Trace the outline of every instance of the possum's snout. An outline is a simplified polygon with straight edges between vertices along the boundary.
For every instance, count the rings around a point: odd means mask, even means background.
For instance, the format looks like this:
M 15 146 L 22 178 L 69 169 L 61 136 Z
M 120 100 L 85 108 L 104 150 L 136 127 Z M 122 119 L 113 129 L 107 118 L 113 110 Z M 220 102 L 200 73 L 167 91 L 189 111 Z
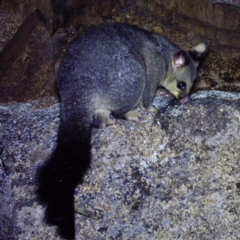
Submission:
M 189 96 L 187 96 L 183 97 L 180 101 L 181 103 L 185 104 L 189 102 Z

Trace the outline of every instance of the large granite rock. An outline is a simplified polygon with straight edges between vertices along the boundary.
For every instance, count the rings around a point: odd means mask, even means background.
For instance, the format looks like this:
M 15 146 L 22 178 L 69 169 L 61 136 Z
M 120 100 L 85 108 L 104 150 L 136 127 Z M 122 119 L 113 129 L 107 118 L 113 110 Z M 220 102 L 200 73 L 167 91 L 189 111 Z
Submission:
M 240 94 L 236 93 L 209 91 L 203 91 L 192 95 L 191 101 L 187 105 L 182 105 L 177 101 L 158 94 L 155 104 L 160 110 L 156 117 L 150 114 L 146 115 L 146 120 L 137 123 L 129 121 L 117 120 L 115 124 L 103 130 L 94 130 L 92 142 L 92 166 L 85 178 L 85 183 L 76 189 L 75 199 L 77 239 L 179 239 L 240 239 L 239 225 L 240 197 Z M 0 184 L 0 239 L 58 239 L 54 227 L 48 227 L 42 221 L 44 208 L 37 203 L 34 192 L 36 188 L 34 179 L 36 168 L 49 156 L 55 145 L 57 128 L 59 121 L 59 104 L 53 99 L 49 98 L 35 102 L 23 104 L 17 103 L 1 104 L 0 109 L 0 137 L 1 141 Z

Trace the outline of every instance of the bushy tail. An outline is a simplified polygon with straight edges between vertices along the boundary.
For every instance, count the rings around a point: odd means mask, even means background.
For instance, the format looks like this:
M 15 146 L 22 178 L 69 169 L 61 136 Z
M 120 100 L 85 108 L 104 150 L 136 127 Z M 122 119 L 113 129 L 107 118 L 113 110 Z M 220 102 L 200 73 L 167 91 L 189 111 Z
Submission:
M 73 125 L 75 124 L 61 122 L 59 128 L 57 146 L 50 159 L 46 161 L 43 166 L 41 166 L 37 173 L 37 178 L 38 186 L 37 193 L 40 203 L 46 206 L 45 218 L 47 223 L 50 225 L 57 225 L 60 236 L 66 239 L 75 239 L 74 206 L 74 190 L 77 185 L 82 182 L 84 174 L 90 165 L 91 153 L 91 126 L 79 126 L 79 124 Z

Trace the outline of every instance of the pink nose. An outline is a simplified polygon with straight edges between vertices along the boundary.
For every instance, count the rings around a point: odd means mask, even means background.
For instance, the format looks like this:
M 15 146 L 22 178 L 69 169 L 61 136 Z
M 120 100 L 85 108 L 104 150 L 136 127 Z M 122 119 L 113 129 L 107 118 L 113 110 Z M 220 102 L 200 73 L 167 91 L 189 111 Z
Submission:
M 185 104 L 189 102 L 189 98 L 190 97 L 186 96 L 180 100 L 181 102 L 181 103 Z

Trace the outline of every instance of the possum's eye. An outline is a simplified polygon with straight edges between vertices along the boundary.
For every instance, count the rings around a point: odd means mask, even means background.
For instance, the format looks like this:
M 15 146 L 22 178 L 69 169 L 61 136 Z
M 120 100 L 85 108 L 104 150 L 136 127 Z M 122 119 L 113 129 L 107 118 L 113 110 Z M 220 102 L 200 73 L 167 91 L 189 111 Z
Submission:
M 186 88 L 186 83 L 182 81 L 180 81 L 177 83 L 177 87 L 182 90 L 185 90 Z

